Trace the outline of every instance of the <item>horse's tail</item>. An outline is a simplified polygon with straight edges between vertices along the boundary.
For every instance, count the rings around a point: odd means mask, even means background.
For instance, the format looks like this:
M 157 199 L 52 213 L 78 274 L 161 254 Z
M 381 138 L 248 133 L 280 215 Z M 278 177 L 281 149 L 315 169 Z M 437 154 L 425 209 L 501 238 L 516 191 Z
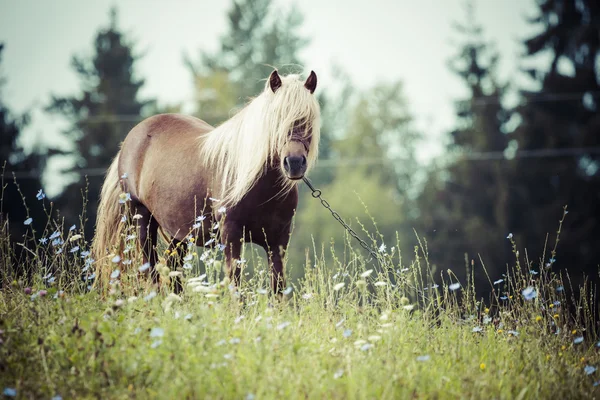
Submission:
M 109 253 L 119 242 L 124 225 L 121 221 L 121 209 L 119 201 L 119 196 L 122 191 L 118 171 L 118 166 L 120 150 L 108 170 L 101 190 L 100 201 L 97 211 L 96 228 L 94 237 L 92 243 L 92 253 L 95 260 L 99 261 Z

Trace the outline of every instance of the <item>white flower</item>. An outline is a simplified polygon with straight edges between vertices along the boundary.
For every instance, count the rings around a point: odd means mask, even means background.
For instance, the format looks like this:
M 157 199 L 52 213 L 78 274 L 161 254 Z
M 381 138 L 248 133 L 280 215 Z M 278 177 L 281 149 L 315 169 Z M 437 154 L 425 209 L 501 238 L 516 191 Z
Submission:
M 373 271 L 374 270 L 370 269 L 364 272 L 360 275 L 363 278 L 365 278 L 371 275 Z
M 74 235 L 69 239 L 71 242 L 81 239 L 82 236 L 79 234 L 75 234 L 77 235 Z
M 338 291 L 344 287 L 345 285 L 346 284 L 342 282 L 337 284 L 333 287 L 333 289 L 334 291 Z

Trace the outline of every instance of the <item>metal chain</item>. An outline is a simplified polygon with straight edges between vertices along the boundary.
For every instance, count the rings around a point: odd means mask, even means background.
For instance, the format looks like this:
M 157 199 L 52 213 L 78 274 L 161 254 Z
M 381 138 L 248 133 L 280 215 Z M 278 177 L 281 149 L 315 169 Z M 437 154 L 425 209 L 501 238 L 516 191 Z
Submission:
M 325 199 L 321 197 L 322 192 L 318 189 L 316 189 L 306 177 L 303 177 L 303 180 L 312 192 L 312 198 L 319 199 L 324 208 L 330 211 L 333 217 L 347 230 L 349 234 L 357 240 L 364 249 L 368 251 L 371 256 L 380 264 L 380 260 L 376 252 L 361 238 L 357 234 L 350 226 L 348 226 L 338 213 L 332 209 L 330 205 Z

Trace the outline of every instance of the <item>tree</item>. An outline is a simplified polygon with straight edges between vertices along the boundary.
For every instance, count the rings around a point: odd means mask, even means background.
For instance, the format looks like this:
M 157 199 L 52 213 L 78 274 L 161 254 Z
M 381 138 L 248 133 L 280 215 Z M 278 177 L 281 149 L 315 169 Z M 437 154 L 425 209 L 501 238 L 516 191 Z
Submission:
M 145 81 L 136 77 L 134 66 L 139 57 L 133 52 L 133 44 L 128 41 L 117 25 L 117 13 L 114 8 L 111 12 L 109 26 L 100 30 L 96 36 L 94 46 L 94 54 L 88 58 L 73 56 L 72 65 L 81 81 L 82 89 L 81 93 L 66 97 L 53 96 L 47 111 L 65 116 L 72 124 L 71 128 L 64 133 L 73 143 L 73 149 L 70 154 L 74 161 L 73 167 L 67 170 L 74 180 L 63 192 L 58 204 L 66 218 L 75 221 L 81 213 L 82 193 L 86 189 L 83 174 L 89 175 L 88 179 L 86 215 L 84 219 L 86 234 L 92 234 L 99 195 L 104 173 L 118 150 L 121 142 L 132 127 L 143 118 L 145 107 L 151 105 L 152 101 L 139 99 L 138 93 Z
M 48 150 L 37 147 L 28 153 L 20 142 L 22 133 L 29 120 L 29 114 L 14 116 L 4 103 L 0 91 L 0 169 L 4 174 L 3 181 L 4 185 L 0 190 L 2 197 L 0 209 L 0 236 L 4 233 L 9 234 L 11 243 L 22 241 L 25 234 L 29 229 L 42 230 L 46 220 L 43 208 L 34 204 L 37 200 L 36 196 L 41 197 L 43 193 L 41 179 L 46 163 L 46 155 Z M 27 255 L 20 246 L 13 248 L 18 260 Z M 4 44 L 0 44 L 0 62 L 1 64 Z M 33 218 L 30 225 L 24 225 L 24 221 L 29 218 Z M 4 79 L 0 75 L 0 90 L 4 83 Z M 17 183 L 13 182 L 12 172 L 17 178 Z M 6 231 L 5 223 L 9 223 Z
M 512 167 L 506 160 L 489 158 L 478 159 L 477 154 L 502 154 L 508 143 L 505 126 L 511 115 L 501 104 L 508 86 L 499 83 L 496 72 L 499 57 L 492 45 L 484 40 L 482 28 L 475 22 L 473 5 L 468 3 L 466 9 L 466 23 L 454 26 L 461 38 L 457 54 L 449 62 L 449 67 L 464 83 L 468 91 L 468 97 L 456 102 L 457 127 L 450 132 L 450 141 L 446 158 L 429 172 L 424 187 L 417 200 L 419 210 L 415 220 L 416 229 L 428 242 L 430 261 L 443 271 L 451 269 L 462 279 L 466 279 L 465 256 L 479 263 L 480 254 L 491 277 L 499 275 L 508 261 L 510 247 L 505 238 L 508 232 L 509 214 L 508 200 L 510 188 L 507 173 Z M 490 286 L 484 273 L 475 275 L 475 287 L 484 292 Z
M 598 61 L 600 57 L 600 5 L 594 0 L 542 0 L 537 2 L 537 15 L 530 19 L 530 23 L 538 28 L 537 32 L 525 40 L 525 64 L 543 54 L 550 55 L 550 64 L 526 67 L 525 71 L 540 90 L 522 90 L 523 101 L 517 110 L 522 122 L 512 136 L 523 153 L 544 150 L 546 156 L 535 158 L 529 157 L 517 158 L 516 174 L 510 180 L 516 191 L 511 207 L 517 210 L 513 223 L 515 237 L 521 247 L 542 247 L 546 235 L 555 232 L 564 206 L 568 206 L 569 213 L 564 223 L 556 264 L 550 263 L 554 269 L 568 269 L 573 278 L 575 287 L 582 282 L 582 274 L 597 278 L 600 261 L 600 216 L 597 205 L 600 201 L 600 155 L 598 151 L 600 144 L 600 91 Z M 546 264 L 553 255 L 547 254 L 542 263 Z M 550 244 L 553 248 L 553 235 Z
M 375 241 L 371 244 L 378 247 L 384 244 L 389 248 L 396 245 L 397 236 L 402 241 L 409 237 L 410 228 L 407 223 L 406 213 L 408 203 L 406 194 L 411 189 L 417 166 L 414 154 L 419 135 L 411 128 L 412 119 L 408 111 L 400 82 L 380 83 L 358 96 L 347 114 L 349 118 L 342 137 L 332 143 L 333 153 L 344 155 L 335 161 L 333 182 L 319 186 L 327 200 L 349 225 L 367 240 L 367 234 Z M 296 264 L 301 264 L 307 248 L 311 254 L 313 237 L 320 254 L 322 243 L 328 256 L 329 243 L 333 242 L 337 254 L 343 253 L 345 230 L 320 203 L 307 196 L 298 214 L 294 246 L 290 254 Z M 353 248 L 361 250 L 359 244 L 351 239 Z M 368 232 L 362 232 L 362 223 Z

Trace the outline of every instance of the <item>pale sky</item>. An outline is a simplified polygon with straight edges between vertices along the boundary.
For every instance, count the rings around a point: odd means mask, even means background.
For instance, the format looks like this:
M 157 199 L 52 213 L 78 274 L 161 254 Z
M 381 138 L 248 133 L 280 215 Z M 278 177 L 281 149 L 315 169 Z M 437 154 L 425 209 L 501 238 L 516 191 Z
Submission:
M 202 49 L 215 49 L 220 35 L 226 30 L 226 12 L 231 4 L 229 0 L 120 0 L 84 0 L 0 0 L 0 41 L 5 43 L 1 71 L 7 80 L 2 97 L 14 113 L 33 108 L 33 122 L 26 132 L 30 140 L 54 141 L 64 123 L 60 118 L 46 115 L 41 109 L 48 104 L 51 93 L 66 95 L 78 93 L 79 83 L 69 63 L 73 54 L 91 54 L 94 37 L 99 27 L 107 27 L 109 9 L 115 3 L 119 8 L 119 25 L 137 44 L 137 50 L 146 53 L 137 65 L 137 73 L 147 81 L 140 95 L 158 99 L 161 104 L 189 101 L 193 94 L 190 74 L 182 62 L 184 52 L 194 56 Z M 312 41 L 303 55 L 306 71 L 315 70 L 319 77 L 319 90 L 325 91 L 335 80 L 331 71 L 334 63 L 343 67 L 358 87 L 365 88 L 382 81 L 401 80 L 417 127 L 427 134 L 428 141 L 420 152 L 423 158 L 437 154 L 444 132 L 451 128 L 454 120 L 453 100 L 465 93 L 463 85 L 447 68 L 446 61 L 457 51 L 452 42 L 456 35 L 452 28 L 453 21 L 464 21 L 463 0 L 304 0 L 295 2 L 306 18 L 303 31 Z M 478 21 L 484 28 L 486 37 L 494 41 L 501 55 L 500 78 L 518 80 L 517 57 L 523 50 L 521 42 L 532 30 L 524 19 L 535 11 L 534 0 L 478 0 L 476 14 Z M 289 7 L 293 0 L 273 0 L 276 6 Z

